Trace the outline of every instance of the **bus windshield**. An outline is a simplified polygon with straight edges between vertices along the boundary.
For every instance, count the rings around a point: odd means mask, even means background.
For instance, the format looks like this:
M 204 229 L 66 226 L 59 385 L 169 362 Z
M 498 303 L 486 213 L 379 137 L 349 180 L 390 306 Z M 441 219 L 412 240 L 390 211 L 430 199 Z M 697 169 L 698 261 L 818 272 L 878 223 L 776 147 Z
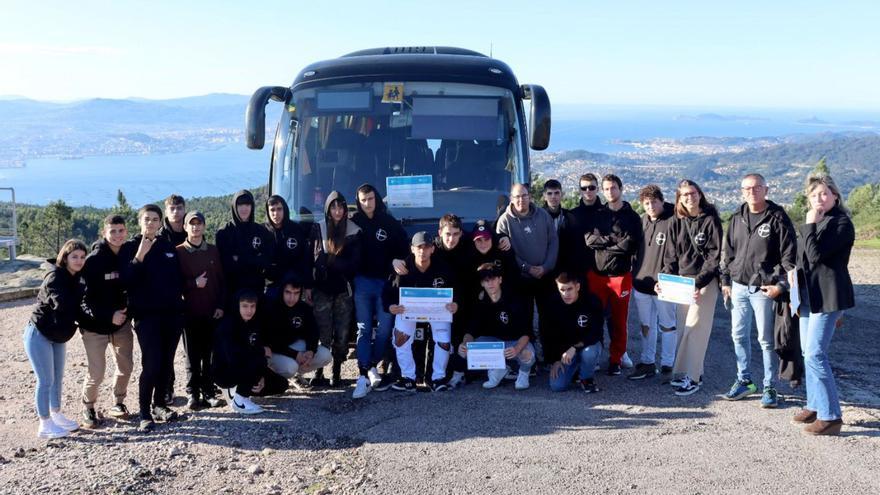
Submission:
M 320 220 L 325 199 L 331 190 L 339 190 L 354 206 L 357 186 L 366 183 L 374 185 L 386 199 L 389 209 L 399 220 L 434 220 L 450 211 L 469 221 L 481 218 L 494 219 L 499 198 L 507 193 L 523 162 L 516 100 L 508 89 L 456 83 L 403 81 L 342 84 L 295 91 L 287 109 L 290 125 L 283 162 L 277 163 L 273 178 L 273 191 L 288 198 L 292 214 L 303 220 Z

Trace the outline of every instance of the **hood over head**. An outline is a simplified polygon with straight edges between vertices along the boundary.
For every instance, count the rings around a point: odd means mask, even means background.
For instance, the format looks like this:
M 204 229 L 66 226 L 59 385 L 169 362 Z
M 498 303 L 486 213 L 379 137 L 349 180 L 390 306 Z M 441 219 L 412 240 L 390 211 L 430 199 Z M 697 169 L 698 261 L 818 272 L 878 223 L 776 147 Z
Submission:
M 387 207 L 383 200 L 382 196 L 379 192 L 373 185 L 368 183 L 364 183 L 359 186 L 356 191 L 365 193 L 369 192 L 373 192 L 375 194 L 376 202 L 376 213 L 383 213 L 387 212 Z M 357 197 L 355 197 L 356 203 L 357 211 L 365 214 L 362 209 Z
M 290 212 L 289 207 L 286 201 L 282 196 L 278 195 L 271 195 L 267 200 L 265 204 L 265 208 L 267 221 L 267 224 L 272 224 L 271 218 L 269 214 L 269 209 L 270 203 L 280 202 L 283 208 L 284 214 L 284 219 L 282 220 L 282 224 L 286 220 L 290 220 Z
M 233 195 L 231 207 L 232 211 L 233 221 L 237 226 L 243 223 L 253 223 L 256 212 L 254 207 L 255 203 L 253 194 L 247 190 L 240 190 Z M 250 217 L 246 222 L 239 217 L 236 207 L 239 204 L 250 204 L 252 208 Z

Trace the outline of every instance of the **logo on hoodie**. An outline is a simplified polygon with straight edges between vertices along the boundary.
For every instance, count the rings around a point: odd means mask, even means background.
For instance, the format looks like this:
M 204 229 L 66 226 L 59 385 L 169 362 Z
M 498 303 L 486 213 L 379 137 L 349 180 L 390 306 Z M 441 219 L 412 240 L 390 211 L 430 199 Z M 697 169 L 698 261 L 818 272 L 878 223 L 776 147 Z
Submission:
M 508 312 L 502 311 L 499 314 L 499 320 L 503 323 L 507 325 L 509 321 L 509 317 L 507 313 Z
M 589 321 L 589 319 L 586 315 L 580 314 L 582 315 L 578 315 L 577 321 L 577 325 L 582 328 L 586 327 Z
M 384 229 L 380 228 L 376 230 L 375 236 L 378 241 L 383 242 L 388 238 L 388 234 L 387 233 Z
M 445 287 L 445 279 L 441 277 L 438 277 L 433 280 L 432 285 L 434 288 L 438 288 Z
M 766 238 L 770 236 L 771 230 L 770 225 L 768 224 L 762 224 L 757 230 L 758 236 L 761 238 Z
M 252 238 L 252 245 L 255 250 L 259 249 L 259 246 L 260 248 L 262 242 L 260 238 L 257 236 L 256 236 Z
M 659 246 L 661 246 L 665 244 L 666 240 L 666 233 L 664 232 L 658 232 L 656 235 L 655 239 L 655 243 Z
M 528 226 L 528 225 L 524 227 L 523 231 L 527 234 L 531 234 L 532 232 L 531 226 Z
M 294 328 L 299 328 L 301 327 L 303 322 L 301 317 L 297 316 L 294 316 L 291 321 L 292 324 Z
M 287 239 L 286 243 L 286 247 L 290 250 L 295 250 L 298 246 L 298 241 L 294 238 L 292 237 Z
M 705 244 L 707 240 L 706 234 L 703 232 L 698 232 L 694 237 L 694 243 L 699 246 L 701 246 Z

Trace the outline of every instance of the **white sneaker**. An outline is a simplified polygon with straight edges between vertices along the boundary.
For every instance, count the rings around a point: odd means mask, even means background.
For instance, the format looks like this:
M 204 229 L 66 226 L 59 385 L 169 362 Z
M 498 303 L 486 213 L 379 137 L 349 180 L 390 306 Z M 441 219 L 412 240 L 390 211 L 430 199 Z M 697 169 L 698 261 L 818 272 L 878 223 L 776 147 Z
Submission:
M 491 389 L 497 387 L 503 379 L 506 374 L 506 369 L 496 369 L 494 370 L 488 370 L 488 380 L 482 384 L 483 388 L 487 389 Z
M 371 390 L 371 380 L 364 376 L 359 376 L 356 383 L 356 386 L 352 394 L 352 399 L 359 399 L 365 397 Z
M 621 366 L 624 368 L 633 368 L 634 364 L 630 358 L 627 352 L 625 352 L 622 357 L 621 362 Z
M 515 386 L 515 390 L 524 390 L 529 388 L 529 372 L 519 371 L 516 379 Z
M 59 411 L 57 412 L 50 412 L 50 416 L 52 421 L 59 427 L 65 430 L 70 432 L 78 430 L 80 428 L 80 424 L 76 421 L 70 419 L 66 417 Z
M 463 386 L 464 382 L 465 374 L 462 372 L 454 372 L 448 383 L 448 386 L 453 389 Z
M 59 426 L 51 419 L 41 419 L 39 428 L 37 434 L 38 438 L 44 438 L 49 439 L 63 437 L 69 435 L 70 431 Z
M 264 409 L 260 406 L 251 401 L 249 398 L 245 397 L 238 396 L 241 400 L 245 407 L 244 414 L 258 414 L 264 412 Z
M 367 376 L 369 380 L 371 388 L 377 387 L 382 381 L 381 377 L 376 367 L 372 367 L 368 372 Z

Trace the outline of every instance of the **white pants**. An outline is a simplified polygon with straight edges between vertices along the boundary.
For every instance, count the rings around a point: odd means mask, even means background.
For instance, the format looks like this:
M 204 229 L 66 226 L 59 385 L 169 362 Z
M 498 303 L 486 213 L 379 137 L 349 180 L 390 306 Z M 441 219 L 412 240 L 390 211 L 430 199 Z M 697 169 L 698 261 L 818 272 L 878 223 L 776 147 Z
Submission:
M 330 363 L 332 359 L 330 350 L 319 344 L 311 362 L 308 366 L 300 367 L 295 359 L 285 355 L 273 353 L 268 363 L 269 368 L 281 376 L 289 379 L 295 375 L 307 373 L 323 367 Z M 289 348 L 303 353 L 306 349 L 306 342 L 301 339 L 291 344 Z
M 445 378 L 447 366 L 451 351 L 451 324 L 447 322 L 432 322 L 431 326 L 434 343 L 434 350 L 432 366 L 432 380 L 437 381 Z M 391 336 L 394 344 L 399 367 L 402 377 L 415 380 L 415 363 L 412 350 L 413 337 L 416 331 L 416 322 L 404 320 L 401 315 L 396 315 L 394 325 L 395 331 L 408 335 L 408 339 L 401 345 L 397 346 L 396 335 Z M 440 344 L 445 344 L 447 349 L 442 348 Z
M 642 364 L 653 364 L 655 360 L 658 326 L 667 329 L 674 329 L 671 331 L 661 331 L 661 366 L 674 366 L 677 343 L 676 316 L 676 304 L 666 301 L 660 301 L 656 295 L 645 294 L 633 289 L 633 294 L 641 326 L 647 328 L 647 335 L 642 327 L 642 350 L 640 360 Z

